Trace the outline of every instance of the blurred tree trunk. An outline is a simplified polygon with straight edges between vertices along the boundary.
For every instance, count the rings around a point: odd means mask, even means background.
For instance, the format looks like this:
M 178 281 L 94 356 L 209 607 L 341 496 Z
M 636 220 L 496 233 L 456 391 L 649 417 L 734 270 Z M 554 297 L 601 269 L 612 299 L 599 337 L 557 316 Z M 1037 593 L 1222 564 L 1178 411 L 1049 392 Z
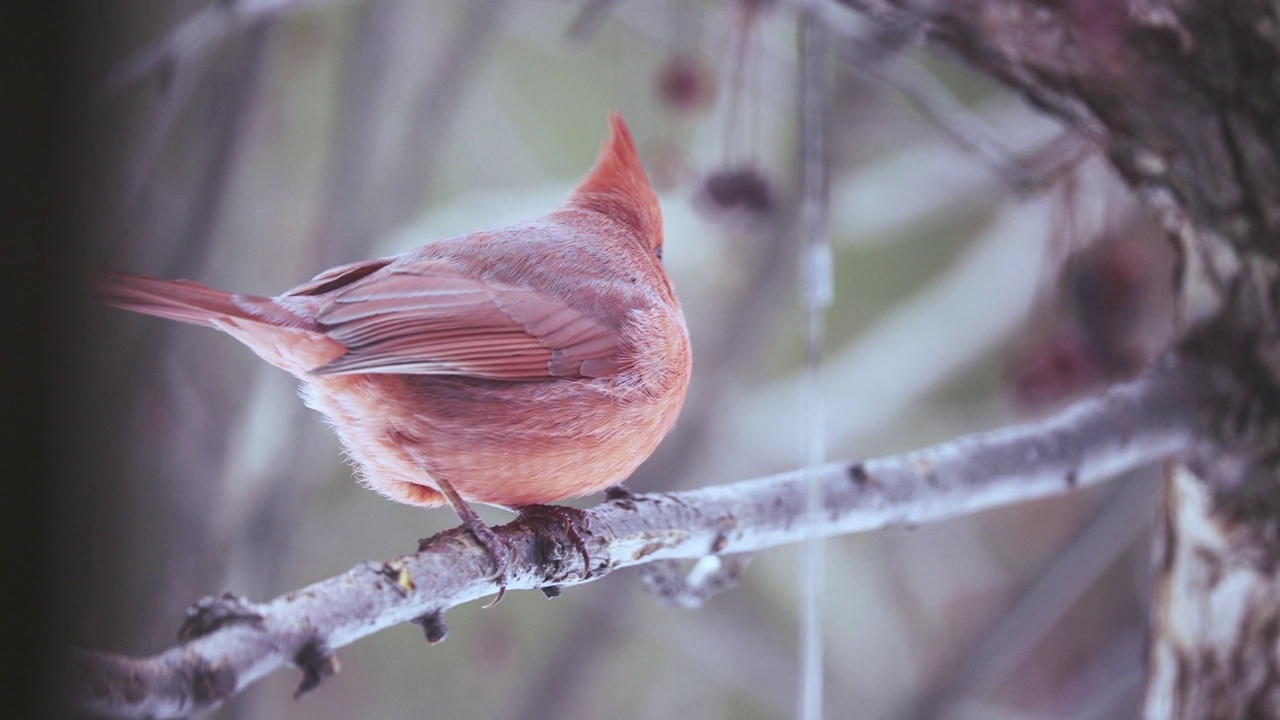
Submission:
M 909 2 L 905 0 L 844 0 L 889 30 L 879 40 L 905 44 L 916 38 L 1021 91 L 1030 101 L 1061 118 L 1097 145 L 1160 217 L 1181 254 L 1177 285 L 1183 326 L 1182 358 L 1208 366 L 1217 402 L 1203 409 L 1203 448 L 1190 462 L 1169 469 L 1151 629 L 1146 716 L 1150 718 L 1280 718 L 1280 428 L 1280 284 L 1276 281 L 1280 247 L 1280 6 L 1267 0 L 1222 3 L 1205 0 L 956 0 L 949 2 Z

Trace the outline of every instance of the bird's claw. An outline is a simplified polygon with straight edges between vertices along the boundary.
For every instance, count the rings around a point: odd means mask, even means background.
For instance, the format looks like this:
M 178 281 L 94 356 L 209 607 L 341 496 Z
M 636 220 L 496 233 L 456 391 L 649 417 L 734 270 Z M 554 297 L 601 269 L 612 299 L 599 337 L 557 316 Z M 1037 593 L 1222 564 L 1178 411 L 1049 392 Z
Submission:
M 585 524 L 585 512 L 576 508 L 564 506 L 536 504 L 518 507 L 518 511 L 521 518 L 530 517 L 536 517 L 553 520 L 559 523 L 580 553 L 583 560 L 583 578 L 590 577 L 592 563 L 590 554 L 585 541 L 578 526 Z

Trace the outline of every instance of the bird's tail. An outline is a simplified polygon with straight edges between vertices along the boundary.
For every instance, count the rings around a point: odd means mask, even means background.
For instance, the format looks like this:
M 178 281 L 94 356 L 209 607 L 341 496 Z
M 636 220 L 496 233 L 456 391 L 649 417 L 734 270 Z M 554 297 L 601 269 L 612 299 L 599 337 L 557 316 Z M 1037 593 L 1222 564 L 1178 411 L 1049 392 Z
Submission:
M 110 271 L 97 281 L 96 290 L 100 301 L 118 308 L 207 327 L 218 327 L 215 321 L 231 319 L 244 319 L 284 327 L 295 327 L 308 325 L 304 319 L 280 306 L 271 298 L 249 295 L 227 293 L 187 280 L 164 280 Z

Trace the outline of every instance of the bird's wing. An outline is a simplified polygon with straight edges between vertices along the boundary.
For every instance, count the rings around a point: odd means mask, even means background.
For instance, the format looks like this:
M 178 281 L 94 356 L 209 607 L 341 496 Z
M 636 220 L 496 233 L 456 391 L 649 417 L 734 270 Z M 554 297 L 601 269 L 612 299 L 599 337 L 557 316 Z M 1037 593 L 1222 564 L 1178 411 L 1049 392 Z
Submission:
M 347 288 L 336 287 L 332 279 L 320 283 L 330 294 L 316 317 L 325 333 L 349 348 L 345 355 L 312 371 L 321 374 L 373 373 L 435 374 L 511 380 L 536 380 L 567 377 L 606 377 L 621 371 L 620 338 L 617 324 L 588 314 L 566 301 L 541 290 L 473 276 L 446 260 L 426 259 L 346 272 L 356 276 Z
M 322 272 L 309 281 L 286 292 L 283 296 L 315 296 L 330 292 L 353 283 L 392 263 L 395 258 L 380 258 L 353 262 L 335 267 Z

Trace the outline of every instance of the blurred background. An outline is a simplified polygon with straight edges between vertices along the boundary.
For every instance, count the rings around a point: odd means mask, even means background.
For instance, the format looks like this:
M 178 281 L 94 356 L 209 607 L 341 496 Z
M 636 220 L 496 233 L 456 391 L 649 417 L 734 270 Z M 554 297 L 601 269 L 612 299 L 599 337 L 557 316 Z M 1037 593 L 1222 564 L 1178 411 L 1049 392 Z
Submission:
M 591 164 L 614 107 L 627 119 L 664 206 L 668 266 L 690 322 L 696 375 L 679 426 L 627 485 L 639 493 L 725 483 L 795 468 L 802 464 L 797 206 L 797 9 L 784 1 L 627 2 L 390 0 L 242 2 L 98 3 L 81 8 L 91 97 L 82 121 L 82 204 L 69 211 L 90 238 L 84 276 L 107 267 L 260 294 L 280 292 L 331 266 L 539 215 L 555 207 Z M 831 172 L 837 303 L 830 309 L 824 367 L 829 456 L 843 460 L 895 453 L 1050 413 L 1072 399 L 1139 371 L 1169 337 L 1171 262 L 1161 237 L 1088 144 L 999 87 L 831 5 L 826 14 L 837 34 Z M 331 430 L 298 400 L 295 381 L 220 333 L 88 305 L 78 327 L 79 384 L 69 435 L 83 486 L 62 498 L 77 560 L 64 573 L 81 591 L 71 627 L 77 645 L 141 656 L 172 646 L 186 606 L 225 589 L 261 601 L 375 560 L 410 552 L 418 539 L 457 524 L 454 514 L 396 505 L 356 485 Z M 890 718 L 1132 718 L 1140 699 L 1156 478 L 1154 470 L 1067 497 L 928 526 L 830 540 L 825 603 L 827 717 Z M 738 586 L 696 611 L 661 608 L 628 570 L 546 600 L 541 593 L 511 592 L 498 607 L 462 606 L 448 613 L 449 639 L 429 648 L 415 626 L 396 627 L 338 651 L 343 671 L 295 702 L 296 671 L 278 671 L 211 715 L 218 718 L 789 718 L 796 707 L 800 548 L 787 546 L 758 555 Z M 488 522 L 507 522 L 511 514 L 480 508 Z

